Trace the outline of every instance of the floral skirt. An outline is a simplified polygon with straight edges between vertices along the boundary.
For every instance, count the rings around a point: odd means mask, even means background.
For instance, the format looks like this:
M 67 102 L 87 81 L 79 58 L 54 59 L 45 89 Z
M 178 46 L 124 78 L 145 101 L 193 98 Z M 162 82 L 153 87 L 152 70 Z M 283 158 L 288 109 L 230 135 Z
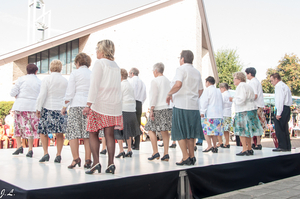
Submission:
M 29 138 L 39 138 L 39 136 L 37 133 L 39 121 L 39 118 L 36 117 L 36 112 L 24 111 L 15 111 L 14 118 L 14 134 L 16 137 Z
M 228 131 L 228 132 L 233 130 L 232 127 L 232 118 L 230 117 L 223 117 L 223 125 L 224 131 Z
M 149 117 L 147 122 L 145 126 L 145 130 L 148 131 L 158 132 L 165 131 L 171 131 L 172 127 L 172 109 L 164 109 L 162 110 L 154 110 L 154 121 L 151 120 L 150 117 Z
M 64 133 L 66 129 L 67 123 L 67 115 L 63 115 L 61 114 L 61 110 L 49 110 L 45 108 L 42 108 L 41 112 L 41 116 L 38 127 L 38 134 L 45 134 L 43 135 L 58 133 Z
M 263 109 L 264 108 L 258 108 L 257 111 L 258 116 L 261 124 L 262 128 L 266 130 L 268 129 L 267 126 L 267 124 L 265 116 Z
M 83 115 L 83 109 L 86 107 L 72 107 L 69 109 L 69 113 L 67 122 L 66 135 L 66 139 L 70 140 L 74 139 L 89 138 L 89 134 L 87 130 L 86 131 L 87 121 L 87 116 Z
M 239 112 L 235 114 L 234 129 L 235 135 L 247 137 L 260 136 L 263 134 L 263 129 L 261 125 L 260 121 L 257 114 L 257 110 L 253 110 L 251 111 Z
M 114 129 L 123 130 L 123 117 L 122 115 L 118 116 L 111 116 L 100 114 L 92 110 L 90 110 L 90 113 L 87 118 L 87 131 L 90 132 L 98 132 L 98 131 L 107 127 L 111 127 L 114 126 Z
M 213 136 L 222 136 L 223 134 L 223 118 L 201 118 L 201 121 L 204 135 Z

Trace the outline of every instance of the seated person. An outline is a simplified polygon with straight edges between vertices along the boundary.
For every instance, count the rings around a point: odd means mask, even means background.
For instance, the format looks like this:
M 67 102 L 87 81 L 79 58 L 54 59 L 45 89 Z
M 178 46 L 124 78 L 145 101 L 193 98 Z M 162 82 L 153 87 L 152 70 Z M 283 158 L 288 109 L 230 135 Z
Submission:
M 5 131 L 5 129 L 3 123 L 3 119 L 0 119 L 0 142 L 3 142 L 3 148 L 8 148 L 9 140 L 9 139 L 6 134 Z

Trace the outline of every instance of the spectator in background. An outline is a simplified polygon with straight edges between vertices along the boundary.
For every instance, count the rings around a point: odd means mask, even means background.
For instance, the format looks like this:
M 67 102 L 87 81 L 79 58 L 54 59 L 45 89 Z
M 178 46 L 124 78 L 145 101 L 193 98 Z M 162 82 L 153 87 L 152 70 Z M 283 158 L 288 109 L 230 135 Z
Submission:
M 3 120 L 4 119 L 0 118 L 0 142 L 3 142 L 3 148 L 8 148 L 9 142 L 9 138 L 7 136 L 5 132 L 5 128 L 3 124 Z
M 5 118 L 5 125 L 8 125 L 9 127 L 8 132 L 6 132 L 8 136 L 12 136 L 14 132 L 14 113 L 11 109 L 9 112 L 9 116 L 8 114 Z

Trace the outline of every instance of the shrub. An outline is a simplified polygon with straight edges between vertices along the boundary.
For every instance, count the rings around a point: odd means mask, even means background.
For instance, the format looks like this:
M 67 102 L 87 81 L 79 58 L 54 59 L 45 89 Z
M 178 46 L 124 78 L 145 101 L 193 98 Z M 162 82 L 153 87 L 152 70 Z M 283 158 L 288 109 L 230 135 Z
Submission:
M 0 101 L 0 118 L 4 119 L 9 113 L 9 112 L 12 107 L 14 103 L 14 101 Z

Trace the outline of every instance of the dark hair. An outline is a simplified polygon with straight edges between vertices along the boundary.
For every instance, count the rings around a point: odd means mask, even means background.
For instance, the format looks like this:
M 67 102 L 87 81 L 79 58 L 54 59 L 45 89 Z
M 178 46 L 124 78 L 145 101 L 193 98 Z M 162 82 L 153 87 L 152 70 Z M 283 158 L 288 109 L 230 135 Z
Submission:
M 281 80 L 281 75 L 280 77 L 279 73 L 274 73 L 269 76 L 272 77 L 275 79 L 275 78 L 279 80 L 280 82 Z
M 210 76 L 205 79 L 205 80 L 212 84 L 213 86 L 215 84 L 215 80 L 214 77 Z
M 181 55 L 180 59 L 181 58 L 184 58 L 184 63 L 187 63 L 192 64 L 193 62 L 194 56 L 192 51 L 188 50 L 182 50 Z
M 89 56 L 85 53 L 80 53 L 75 57 L 75 61 L 74 62 L 79 64 L 79 66 L 84 66 L 84 65 L 88 67 L 90 67 L 91 63 L 91 59 L 90 56 Z
M 38 67 L 34 64 L 28 64 L 26 68 L 27 74 L 35 74 L 36 71 L 38 71 Z
M 250 72 L 251 76 L 255 77 L 256 73 L 256 69 L 254 67 L 250 67 L 245 70 L 246 74 L 249 74 Z

